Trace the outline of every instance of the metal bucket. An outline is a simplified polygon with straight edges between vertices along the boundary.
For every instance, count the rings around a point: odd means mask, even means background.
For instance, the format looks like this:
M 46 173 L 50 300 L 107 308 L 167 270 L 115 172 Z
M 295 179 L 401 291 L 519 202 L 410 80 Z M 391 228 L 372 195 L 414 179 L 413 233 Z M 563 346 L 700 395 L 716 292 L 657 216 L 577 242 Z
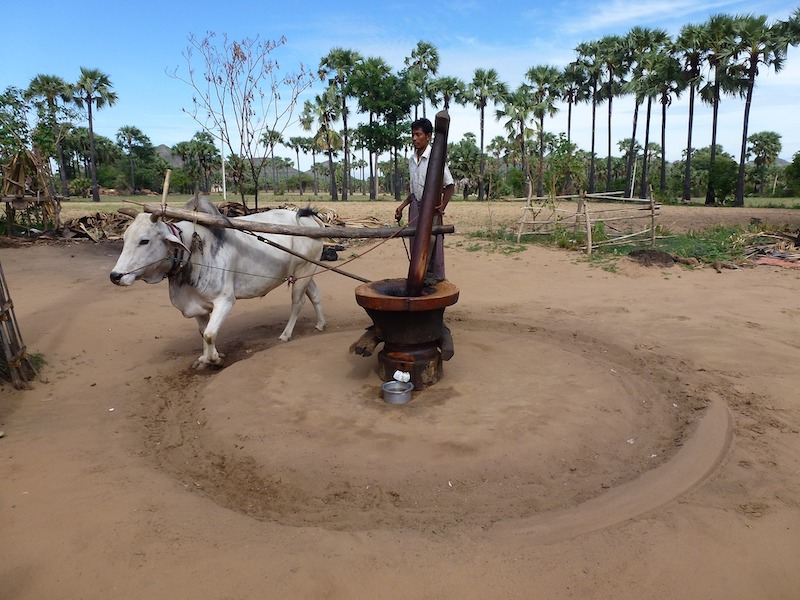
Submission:
M 404 382 L 393 380 L 382 384 L 383 398 L 387 403 L 394 404 L 404 404 L 411 400 L 414 386 L 412 382 Z

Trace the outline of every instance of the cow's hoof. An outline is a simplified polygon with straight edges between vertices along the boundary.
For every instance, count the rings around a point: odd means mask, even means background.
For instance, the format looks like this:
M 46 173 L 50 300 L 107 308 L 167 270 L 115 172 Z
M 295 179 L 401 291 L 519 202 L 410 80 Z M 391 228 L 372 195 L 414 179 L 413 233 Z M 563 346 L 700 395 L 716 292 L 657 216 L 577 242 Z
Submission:
M 202 359 L 202 357 L 197 359 L 192 365 L 193 369 L 198 372 L 204 371 L 212 367 L 221 368 L 222 366 L 222 355 L 220 358 L 215 361 L 210 362 Z

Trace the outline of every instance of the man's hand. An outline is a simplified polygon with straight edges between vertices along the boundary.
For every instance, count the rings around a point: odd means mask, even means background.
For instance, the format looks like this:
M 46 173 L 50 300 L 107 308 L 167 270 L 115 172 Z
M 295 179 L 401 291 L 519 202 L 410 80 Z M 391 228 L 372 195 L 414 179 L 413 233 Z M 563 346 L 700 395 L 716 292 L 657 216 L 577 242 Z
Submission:
M 395 220 L 399 222 L 402 218 L 402 214 L 403 212 L 401 208 L 397 208 L 395 212 Z

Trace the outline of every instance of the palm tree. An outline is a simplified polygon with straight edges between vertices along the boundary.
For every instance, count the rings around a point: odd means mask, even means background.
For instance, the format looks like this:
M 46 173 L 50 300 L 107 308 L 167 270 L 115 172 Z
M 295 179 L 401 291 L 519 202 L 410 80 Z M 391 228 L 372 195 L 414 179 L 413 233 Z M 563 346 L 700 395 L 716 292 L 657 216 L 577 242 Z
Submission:
M 370 200 L 377 199 L 377 177 L 375 177 L 375 169 L 377 162 L 378 152 L 382 145 L 380 138 L 380 128 L 377 122 L 378 115 L 383 112 L 387 104 L 387 95 L 392 94 L 393 90 L 389 89 L 391 67 L 381 58 L 370 57 L 358 65 L 351 76 L 351 91 L 357 100 L 359 111 L 368 113 L 368 124 L 362 127 L 362 141 L 368 150 L 369 155 Z
M 636 26 L 631 29 L 624 39 L 630 54 L 630 59 L 633 65 L 631 80 L 625 85 L 624 90 L 633 93 L 635 101 L 632 128 L 631 144 L 635 143 L 638 121 L 638 112 L 644 97 L 641 91 L 644 79 L 647 75 L 645 58 L 655 51 L 659 50 L 668 41 L 669 37 L 666 31 L 662 29 L 654 29 Z M 632 149 L 628 153 L 628 159 L 626 163 L 626 194 L 632 195 L 633 185 L 631 179 L 633 154 Z
M 612 110 L 613 98 L 619 95 L 629 66 L 629 57 L 624 39 L 616 35 L 609 35 L 602 38 L 599 42 L 599 57 L 607 78 L 603 86 L 601 98 L 608 101 L 608 126 L 606 191 L 611 191 L 612 171 L 612 157 L 611 153 L 612 141 Z
M 693 151 L 692 144 L 692 138 L 694 115 L 695 95 L 698 85 L 701 81 L 701 68 L 707 57 L 704 41 L 704 27 L 696 25 L 687 25 L 682 27 L 675 43 L 676 50 L 682 62 L 682 76 L 689 86 L 689 104 L 687 143 L 685 154 L 684 176 L 682 197 L 682 201 L 691 202 L 691 160 Z
M 118 143 L 123 150 L 128 155 L 130 168 L 131 184 L 132 194 L 136 195 L 136 190 L 134 168 L 134 149 L 145 146 L 145 142 L 149 144 L 149 140 L 141 130 L 134 126 L 123 126 L 117 131 L 116 138 Z
M 198 194 L 203 176 L 203 168 L 196 151 L 196 145 L 191 141 L 183 141 L 172 146 L 171 151 L 172 155 L 179 157 L 181 160 L 181 166 L 191 182 L 192 186 L 192 194 Z
M 489 100 L 494 103 L 503 102 L 504 97 L 508 94 L 508 86 L 499 80 L 498 72 L 494 69 L 487 69 L 477 68 L 474 72 L 472 81 L 468 85 L 464 98 L 465 102 L 474 105 L 480 111 L 480 158 L 479 179 L 478 200 L 482 202 L 485 198 L 484 176 L 485 168 L 484 143 L 485 126 L 485 109 Z
M 652 103 L 653 98 L 657 96 L 659 90 L 655 76 L 655 65 L 659 56 L 657 51 L 651 50 L 647 55 L 642 58 L 644 65 L 643 71 L 644 75 L 639 81 L 639 93 L 647 99 L 645 126 L 645 134 L 643 147 L 645 151 L 643 155 L 643 162 L 641 172 L 641 180 L 639 198 L 648 198 L 647 190 L 649 161 L 651 154 L 650 150 L 651 146 L 649 138 L 650 130 Z
M 306 101 L 300 120 L 301 126 L 307 131 L 311 131 L 314 124 L 319 124 L 314 139 L 316 147 L 326 152 L 328 158 L 329 190 L 332 201 L 338 201 L 338 196 L 333 159 L 334 153 L 340 148 L 341 138 L 337 132 L 330 125 L 337 120 L 339 108 L 337 95 L 335 87 L 329 86 L 321 94 L 316 96 L 313 101 Z
M 440 60 L 438 51 L 435 45 L 429 42 L 419 41 L 412 52 L 410 57 L 405 59 L 404 63 L 407 68 L 407 73 L 420 87 L 420 98 L 422 102 L 422 109 L 423 117 L 426 117 L 425 99 L 429 97 L 429 83 L 432 77 L 437 74 Z M 415 119 L 417 115 L 415 106 Z
M 756 16 L 749 15 L 736 18 L 734 26 L 737 42 L 735 57 L 742 59 L 741 66 L 746 79 L 746 98 L 744 111 L 742 141 L 737 184 L 734 201 L 735 206 L 744 206 L 744 185 L 747 148 L 749 119 L 755 81 L 759 71 L 759 64 L 769 69 L 771 66 L 776 73 L 782 69 L 787 53 L 789 40 L 780 24 L 768 25 L 766 15 Z
M 340 106 L 340 113 L 343 124 L 343 148 L 344 152 L 343 163 L 343 177 L 342 200 L 346 202 L 349 186 L 348 177 L 349 137 L 347 117 L 348 113 L 347 101 L 350 95 L 349 86 L 349 79 L 357 65 L 363 61 L 362 56 L 356 51 L 350 49 L 334 48 L 326 56 L 321 59 L 319 70 L 320 79 L 324 79 L 333 74 L 329 84 L 337 89 Z
M 592 105 L 592 116 L 590 162 L 588 181 L 589 193 L 594 193 L 596 186 L 595 176 L 596 164 L 596 111 L 597 105 L 600 100 L 599 84 L 603 66 L 600 57 L 600 48 L 598 41 L 580 43 L 575 49 L 578 55 L 574 63 L 587 71 L 587 84 Z
M 456 77 L 444 76 L 432 80 L 429 85 L 428 89 L 431 102 L 433 107 L 438 107 L 440 98 L 443 101 L 443 110 L 449 110 L 451 98 L 454 102 L 459 103 L 463 99 L 466 89 L 463 81 Z
M 766 173 L 767 168 L 775 162 L 782 148 L 781 137 L 779 133 L 771 131 L 765 131 L 750 135 L 748 138 L 749 145 L 747 149 L 747 156 L 754 155 L 754 161 L 759 170 L 759 182 L 758 191 L 763 193 Z
M 211 176 L 213 172 L 219 169 L 221 165 L 221 156 L 216 144 L 214 136 L 209 132 L 205 130 L 196 132 L 190 141 L 193 153 L 199 163 L 203 181 L 202 190 L 207 193 L 210 189 Z M 148 145 L 150 140 L 146 138 Z
M 522 169 L 525 179 L 527 200 L 530 201 L 532 194 L 532 182 L 529 167 L 526 159 L 527 153 L 524 143 L 531 133 L 527 123 L 533 112 L 533 103 L 529 93 L 528 86 L 522 84 L 513 92 L 504 95 L 502 108 L 496 110 L 496 120 L 505 120 L 503 124 L 505 129 L 517 144 L 520 150 Z
M 707 60 L 713 77 L 701 90 L 701 98 L 706 102 L 712 105 L 712 130 L 710 162 L 705 204 L 710 205 L 716 204 L 716 195 L 714 187 L 714 170 L 716 158 L 717 146 L 716 142 L 719 104 L 722 91 L 733 93 L 736 86 L 731 70 L 733 51 L 733 18 L 723 14 L 717 14 L 711 16 L 703 26 L 701 36 L 702 47 L 707 53 Z
M 660 103 L 662 112 L 661 125 L 661 148 L 660 183 L 659 187 L 662 192 L 666 191 L 667 186 L 666 175 L 666 127 L 667 109 L 671 105 L 673 97 L 678 98 L 687 87 L 687 83 L 684 72 L 678 59 L 675 55 L 674 45 L 670 44 L 668 48 L 657 56 L 653 68 L 653 85 Z
M 66 106 L 72 102 L 72 86 L 60 77 L 53 75 L 45 75 L 41 74 L 32 79 L 23 95 L 26 100 L 33 100 L 41 109 L 41 116 L 52 130 L 53 134 L 61 182 L 61 195 L 68 197 L 69 193 L 62 141 L 70 126 L 59 122 L 59 113 L 67 112 Z
M 299 156 L 302 149 L 305 153 L 304 146 L 304 138 L 299 136 L 289 137 L 288 143 L 288 147 L 294 150 L 296 154 L 296 168 L 298 172 L 298 182 L 299 194 L 303 196 L 303 190 Z
M 272 169 L 273 194 L 277 191 L 278 185 L 276 164 L 274 154 L 274 148 L 279 144 L 283 144 L 283 138 L 281 132 L 277 130 L 267 129 L 263 134 L 260 141 L 269 150 L 270 158 L 270 162 Z
M 492 197 L 492 178 L 494 173 L 500 166 L 500 159 L 503 153 L 507 152 L 507 140 L 501 136 L 494 136 L 487 146 L 487 150 L 492 154 L 494 160 L 489 169 L 489 183 L 488 187 L 489 191 L 489 196 Z
M 545 116 L 554 116 L 558 111 L 556 103 L 561 97 L 561 90 L 563 86 L 561 78 L 561 71 L 557 67 L 546 65 L 541 65 L 530 68 L 524 77 L 530 82 L 529 91 L 532 102 L 532 111 L 538 125 L 538 132 L 537 197 L 543 197 L 544 151 L 544 142 L 545 138 L 544 121 Z
M 563 85 L 561 95 L 568 105 L 567 128 L 567 142 L 571 142 L 571 135 L 572 113 L 573 107 L 578 104 L 590 101 L 591 97 L 591 93 L 590 80 L 588 71 L 584 65 L 578 62 L 572 62 L 565 67 L 561 75 L 561 80 Z
M 100 201 L 97 175 L 93 113 L 93 109 L 100 109 L 106 106 L 113 106 L 118 98 L 116 93 L 111 91 L 112 85 L 109 76 L 97 69 L 89 69 L 81 67 L 81 74 L 74 88 L 73 100 L 80 109 L 86 107 L 88 118 L 88 127 L 90 142 L 90 166 L 92 185 L 92 195 L 94 203 Z

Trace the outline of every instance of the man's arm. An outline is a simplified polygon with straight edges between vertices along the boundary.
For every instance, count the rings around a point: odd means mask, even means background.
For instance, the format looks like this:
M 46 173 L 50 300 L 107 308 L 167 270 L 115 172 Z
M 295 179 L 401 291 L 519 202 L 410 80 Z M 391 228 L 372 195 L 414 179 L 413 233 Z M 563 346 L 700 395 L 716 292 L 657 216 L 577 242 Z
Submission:
M 408 206 L 414 197 L 414 194 L 409 194 L 405 200 L 398 206 L 395 212 L 395 220 L 399 222 L 402 218 L 403 211 L 406 206 Z
M 440 205 L 435 208 L 443 215 L 446 207 L 453 195 L 454 191 L 454 184 L 451 183 L 445 187 L 443 191 Z

